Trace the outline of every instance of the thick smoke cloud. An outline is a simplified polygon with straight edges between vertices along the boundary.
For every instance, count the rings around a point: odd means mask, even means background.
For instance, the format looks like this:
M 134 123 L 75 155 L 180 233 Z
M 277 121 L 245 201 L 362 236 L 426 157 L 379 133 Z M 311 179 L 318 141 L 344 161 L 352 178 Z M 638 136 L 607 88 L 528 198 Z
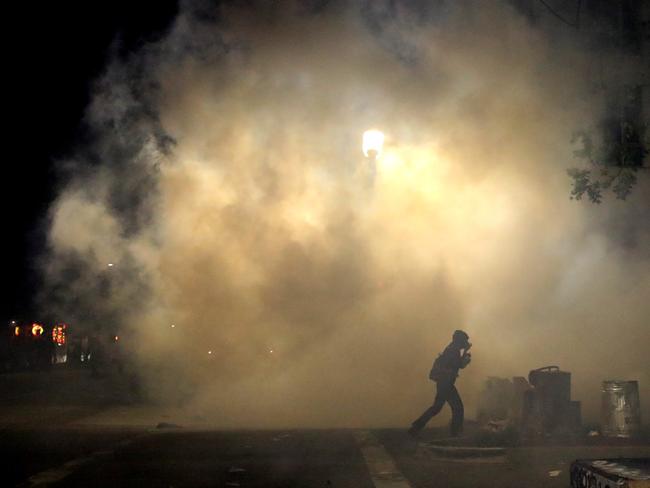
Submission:
M 97 330 L 123 329 L 149 395 L 161 401 L 178 401 L 223 426 L 343 426 L 407 424 L 433 397 L 426 375 L 434 355 L 446 345 L 454 329 L 465 328 L 473 339 L 475 359 L 459 380 L 470 416 L 486 375 L 526 375 L 529 369 L 553 363 L 574 373 L 574 397 L 583 400 L 587 417 L 597 415 L 600 381 L 611 378 L 640 379 L 642 400 L 649 405 L 650 234 L 646 217 L 648 186 L 642 182 L 628 202 L 608 202 L 600 207 L 570 200 L 566 166 L 572 163 L 571 131 L 594 124 L 603 110 L 589 94 L 592 59 L 570 34 L 553 35 L 532 25 L 504 2 L 443 2 L 436 8 L 375 3 L 319 5 L 263 3 L 267 7 L 184 5 L 166 37 L 112 62 L 99 82 L 85 121 L 95 141 L 66 164 L 72 176 L 51 209 L 50 249 L 44 268 L 47 283 L 43 295 L 47 308 L 81 327 Z M 373 126 L 385 132 L 387 139 L 373 182 L 360 148 L 362 132 Z

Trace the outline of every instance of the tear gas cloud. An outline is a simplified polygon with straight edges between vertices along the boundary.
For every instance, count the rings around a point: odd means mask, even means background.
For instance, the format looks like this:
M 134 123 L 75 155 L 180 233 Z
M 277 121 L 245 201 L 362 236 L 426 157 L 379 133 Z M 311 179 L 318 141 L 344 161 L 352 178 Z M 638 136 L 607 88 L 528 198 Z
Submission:
M 594 124 L 604 110 L 590 91 L 593 61 L 566 29 L 557 34 L 532 25 L 505 2 L 442 2 L 423 16 L 419 7 L 376 2 L 314 6 L 262 2 L 260 6 L 184 4 L 165 37 L 110 61 L 96 87 L 85 120 L 93 141 L 62 164 L 70 174 L 51 210 L 48 256 L 44 262 L 44 306 L 72 323 L 95 331 L 120 326 L 148 394 L 160 401 L 179 401 L 223 426 L 324 426 L 407 425 L 432 399 L 432 386 L 426 377 L 434 356 L 447 344 L 454 329 L 465 328 L 474 344 L 474 361 L 458 380 L 470 417 L 486 375 L 525 375 L 533 368 L 555 363 L 573 373 L 573 397 L 583 401 L 586 417 L 597 414 L 600 381 L 612 378 L 639 379 L 645 412 L 650 401 L 649 371 L 650 264 L 647 185 L 643 180 L 626 203 L 610 200 L 600 206 L 570 201 L 566 167 L 573 164 L 571 132 Z M 374 179 L 361 150 L 361 134 L 369 128 L 379 128 L 387 136 Z

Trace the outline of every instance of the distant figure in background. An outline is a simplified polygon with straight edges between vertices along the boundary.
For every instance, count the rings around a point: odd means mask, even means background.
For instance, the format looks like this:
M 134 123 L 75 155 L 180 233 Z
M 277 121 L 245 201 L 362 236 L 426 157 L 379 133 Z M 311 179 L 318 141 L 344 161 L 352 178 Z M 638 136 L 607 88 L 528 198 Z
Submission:
M 454 438 L 462 433 L 464 418 L 464 409 L 462 401 L 455 385 L 459 369 L 464 369 L 471 361 L 469 337 L 463 330 L 457 330 L 453 333 L 452 341 L 436 359 L 428 377 L 437 384 L 437 390 L 434 402 L 412 425 L 408 432 L 415 438 L 430 419 L 439 413 L 446 401 L 452 409 L 451 434 Z

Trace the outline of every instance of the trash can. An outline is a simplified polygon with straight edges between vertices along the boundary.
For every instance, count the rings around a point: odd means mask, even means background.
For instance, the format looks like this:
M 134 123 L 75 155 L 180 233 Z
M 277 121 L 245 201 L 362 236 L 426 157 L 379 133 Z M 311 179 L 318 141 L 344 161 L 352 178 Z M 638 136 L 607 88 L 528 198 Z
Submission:
M 530 371 L 529 376 L 529 381 L 533 389 L 528 395 L 525 408 L 527 412 L 526 420 L 533 429 L 545 434 L 551 434 L 574 431 L 580 426 L 573 421 L 579 419 L 579 404 L 571 404 L 571 373 L 560 370 L 558 366 L 547 366 Z
M 536 369 L 529 372 L 529 382 L 539 391 L 540 391 L 547 401 L 556 404 L 564 404 L 570 402 L 571 398 L 571 373 L 560 370 L 558 366 L 548 366 Z
M 613 437 L 634 437 L 640 434 L 641 424 L 640 403 L 638 385 L 638 381 L 616 380 L 603 381 L 602 388 L 602 432 L 604 436 Z

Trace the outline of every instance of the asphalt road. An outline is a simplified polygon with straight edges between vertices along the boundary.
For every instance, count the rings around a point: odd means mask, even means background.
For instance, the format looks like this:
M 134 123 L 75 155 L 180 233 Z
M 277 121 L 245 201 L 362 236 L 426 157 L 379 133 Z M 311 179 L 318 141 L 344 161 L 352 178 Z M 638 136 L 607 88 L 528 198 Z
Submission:
M 157 487 L 375 487 L 379 488 L 498 487 L 567 487 L 570 462 L 577 458 L 650 457 L 650 438 L 630 444 L 588 439 L 573 446 L 545 446 L 508 448 L 502 456 L 492 459 L 443 459 L 429 447 L 444 432 L 428 429 L 420 443 L 411 439 L 403 429 L 297 430 L 274 431 L 218 430 L 182 417 L 180 411 L 154 407 L 102 394 L 108 385 L 87 382 L 86 375 L 78 372 L 62 372 L 29 377 L 20 375 L 0 378 L 0 385 L 6 394 L 0 398 L 0 454 L 4 467 L 0 486 Z M 74 380 L 75 391 L 86 390 L 74 395 L 51 395 L 52 384 Z M 47 387 L 33 388 L 39 381 Z
M 3 429 L 0 433 L 0 453 L 6 464 L 3 486 L 136 487 L 369 487 L 419 488 L 430 487 L 568 487 L 568 467 L 572 460 L 579 458 L 632 457 L 650 457 L 650 445 L 616 446 L 531 447 L 509 449 L 504 459 L 491 462 L 476 460 L 443 460 L 430 452 L 426 442 L 414 443 L 399 429 L 368 430 L 210 431 L 177 428 L 130 429 L 106 427 L 34 428 Z

